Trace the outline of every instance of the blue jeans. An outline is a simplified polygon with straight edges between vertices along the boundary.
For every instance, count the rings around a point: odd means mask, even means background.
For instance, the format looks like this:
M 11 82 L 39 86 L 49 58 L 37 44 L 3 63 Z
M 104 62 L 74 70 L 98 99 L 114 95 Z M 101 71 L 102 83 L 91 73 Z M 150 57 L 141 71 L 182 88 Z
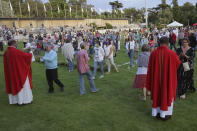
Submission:
M 195 50 L 197 51 L 197 46 L 196 44 Z
M 82 95 L 86 93 L 85 91 L 84 82 L 84 76 L 85 74 L 88 78 L 90 86 L 90 91 L 93 92 L 97 90 L 95 87 L 95 86 L 94 82 L 92 78 L 91 72 L 89 69 L 89 71 L 83 74 L 79 74 L 80 78 L 80 94 Z
M 174 46 L 175 52 L 177 50 L 176 45 L 176 43 L 170 43 L 170 47 L 171 51 Z
M 69 71 L 73 71 L 74 69 L 74 64 L 73 60 L 71 61 L 72 60 L 68 60 L 68 67 Z
M 132 49 L 131 48 L 129 56 L 130 58 L 130 66 L 133 66 L 134 62 L 134 50 Z
M 100 62 L 96 61 L 94 63 L 94 68 L 93 77 L 95 77 L 97 69 L 97 65 L 99 64 L 100 65 L 101 75 L 104 75 L 103 65 L 103 61 Z
M 89 57 L 93 57 L 92 56 L 94 52 L 94 50 L 92 46 L 90 49 L 89 47 Z

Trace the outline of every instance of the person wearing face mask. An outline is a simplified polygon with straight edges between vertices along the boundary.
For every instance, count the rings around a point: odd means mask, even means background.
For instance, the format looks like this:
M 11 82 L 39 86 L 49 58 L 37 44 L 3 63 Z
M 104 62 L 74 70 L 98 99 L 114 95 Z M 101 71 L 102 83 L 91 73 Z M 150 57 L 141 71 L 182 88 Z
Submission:
M 195 92 L 194 83 L 194 77 L 193 79 L 194 71 L 194 61 L 195 53 L 194 49 L 189 46 L 189 40 L 186 38 L 184 38 L 182 42 L 183 42 L 181 48 L 177 49 L 177 54 L 179 57 L 182 63 L 179 69 L 177 74 L 178 78 L 178 97 L 179 95 L 180 99 L 184 99 L 186 98 L 186 94 L 188 90 L 192 90 L 190 91 Z M 187 70 L 186 67 L 186 62 L 189 68 Z
M 100 79 L 104 77 L 103 62 L 105 53 L 104 52 L 103 47 L 102 49 L 101 45 L 99 41 L 96 41 L 96 46 L 95 44 L 96 47 L 94 49 L 95 54 L 94 59 L 94 66 L 93 79 L 95 79 L 95 77 L 97 69 L 98 64 L 99 64 L 101 73 Z

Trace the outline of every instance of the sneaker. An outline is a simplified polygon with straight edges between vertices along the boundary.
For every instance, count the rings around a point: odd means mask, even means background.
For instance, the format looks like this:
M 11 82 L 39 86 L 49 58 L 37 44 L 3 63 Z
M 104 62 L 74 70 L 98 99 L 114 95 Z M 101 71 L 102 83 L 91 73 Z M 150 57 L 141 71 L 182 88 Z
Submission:
M 99 77 L 100 79 L 104 78 L 104 75 L 102 75 Z
M 105 73 L 108 75 L 111 73 L 109 72 Z
M 180 99 L 184 99 L 182 100 L 186 99 L 186 95 L 185 94 L 181 96 L 180 95 Z
M 94 89 L 96 90 L 90 92 L 95 93 L 99 91 L 99 89 Z
M 140 98 L 142 102 L 143 100 L 145 102 L 146 101 L 146 97 L 142 97 Z

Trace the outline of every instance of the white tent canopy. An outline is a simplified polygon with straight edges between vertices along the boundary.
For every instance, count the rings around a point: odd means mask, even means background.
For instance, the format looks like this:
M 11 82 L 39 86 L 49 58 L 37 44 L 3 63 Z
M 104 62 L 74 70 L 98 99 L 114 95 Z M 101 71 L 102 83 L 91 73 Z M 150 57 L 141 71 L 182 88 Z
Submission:
M 166 26 L 168 27 L 182 27 L 184 25 L 176 21 L 175 21 L 170 24 Z

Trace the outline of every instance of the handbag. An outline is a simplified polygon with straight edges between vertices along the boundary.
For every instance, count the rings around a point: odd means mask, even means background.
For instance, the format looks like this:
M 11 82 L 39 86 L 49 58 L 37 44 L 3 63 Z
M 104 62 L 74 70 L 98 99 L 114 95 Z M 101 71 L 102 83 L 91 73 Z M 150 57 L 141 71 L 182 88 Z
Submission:
M 190 70 L 189 63 L 190 62 L 185 62 L 184 61 L 183 66 L 185 72 Z

